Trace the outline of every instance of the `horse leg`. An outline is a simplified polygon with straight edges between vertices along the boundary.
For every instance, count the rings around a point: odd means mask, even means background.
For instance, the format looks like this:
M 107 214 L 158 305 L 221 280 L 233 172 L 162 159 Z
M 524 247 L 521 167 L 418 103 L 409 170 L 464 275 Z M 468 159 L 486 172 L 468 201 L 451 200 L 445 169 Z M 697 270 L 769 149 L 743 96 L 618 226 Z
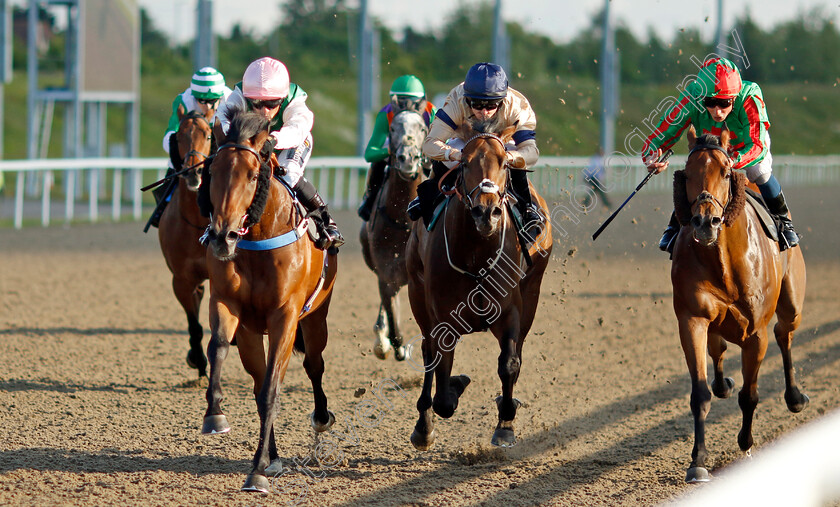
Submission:
M 303 363 L 304 368 L 312 384 L 315 408 L 310 417 L 311 426 L 318 433 L 328 430 L 335 421 L 335 416 L 327 407 L 327 398 L 322 386 L 322 379 L 325 367 L 322 353 L 326 346 L 328 339 L 327 313 L 331 296 L 330 294 L 320 307 L 300 322 L 305 343 L 305 357 Z
M 431 393 L 432 389 L 434 371 L 440 356 L 435 343 L 431 338 L 427 338 L 428 334 L 424 333 L 421 347 L 424 361 L 424 375 L 421 393 L 416 405 L 420 416 L 410 437 L 410 441 L 415 448 L 421 451 L 427 451 L 433 444 L 436 437 L 432 407 L 433 402 Z
M 516 322 L 512 322 L 513 318 L 507 318 L 508 329 L 503 331 L 498 339 L 501 351 L 498 360 L 498 373 L 502 386 L 502 395 L 496 399 L 498 410 L 498 423 L 491 440 L 492 445 L 503 447 L 512 447 L 516 442 L 514 427 L 514 421 L 517 409 L 521 403 L 513 397 L 513 388 L 518 379 L 521 366 L 521 347 L 516 333 L 519 327 Z
M 383 360 L 387 359 L 388 355 L 392 348 L 391 343 L 387 336 L 389 333 L 387 315 L 383 304 L 381 302 L 378 314 L 377 320 L 373 328 L 374 336 L 375 334 L 373 350 L 376 357 Z
M 254 384 L 253 390 L 255 402 L 256 403 L 264 381 L 266 369 L 265 354 L 265 350 L 262 334 L 249 332 L 242 328 L 238 328 L 236 335 L 240 358 L 243 366 L 247 373 L 252 377 Z M 273 428 L 269 443 L 269 456 L 272 464 L 279 458 Z
M 264 472 L 270 463 L 269 448 L 273 439 L 273 425 L 277 415 L 277 397 L 280 385 L 283 380 L 291 356 L 298 322 L 297 314 L 302 306 L 302 301 L 300 305 L 289 304 L 272 315 L 268 318 L 269 348 L 266 363 L 266 374 L 261 388 L 257 398 L 257 405 L 260 418 L 260 436 L 258 446 L 252 462 L 252 469 L 241 489 L 245 491 L 254 491 L 268 493 L 270 485 Z
M 454 413 L 458 405 L 459 398 L 471 381 L 469 377 L 465 375 L 461 375 L 451 376 L 451 370 L 453 365 L 454 355 L 454 342 L 449 350 L 444 346 L 440 346 L 441 355 L 441 359 L 435 370 L 436 389 L 432 406 L 435 413 L 443 418 L 450 418 Z M 450 335 L 454 341 L 460 338 Z
M 187 355 L 187 365 L 198 370 L 199 377 L 207 376 L 207 359 L 202 348 L 203 329 L 198 319 L 199 311 L 204 292 L 204 285 L 200 280 L 198 284 L 191 280 L 173 275 L 172 283 L 174 294 L 187 315 L 190 349 Z
M 239 318 L 223 303 L 211 297 L 209 316 L 211 328 L 211 336 L 208 346 L 207 355 L 209 360 L 210 370 L 209 383 L 206 394 L 206 398 L 208 406 L 204 419 L 202 433 L 207 434 L 227 433 L 230 428 L 220 406 L 222 400 L 221 377 L 222 365 L 227 355 L 230 343 L 234 336 L 239 323 Z
M 717 398 L 728 398 L 732 393 L 734 386 L 734 379 L 724 376 L 723 370 L 724 354 L 727 349 L 726 343 L 721 335 L 709 332 L 708 335 L 708 350 L 713 362 L 714 378 L 712 384 L 712 391 Z
M 690 483 L 710 481 L 710 477 L 705 465 L 707 454 L 705 442 L 705 420 L 711 406 L 711 393 L 707 381 L 706 343 L 709 321 L 701 318 L 690 316 L 680 316 L 678 312 L 680 338 L 692 384 L 690 400 L 690 405 L 694 421 L 694 445 L 691 456 L 692 460 L 686 475 L 686 482 Z
M 742 347 L 742 372 L 744 380 L 744 385 L 739 393 L 738 401 L 743 415 L 742 427 L 737 438 L 740 449 L 749 455 L 753 444 L 752 427 L 754 411 L 759 401 L 758 390 L 758 373 L 767 348 L 767 338 L 765 328 L 759 327 L 756 333 L 748 338 Z
M 380 296 L 387 321 L 388 331 L 388 339 L 395 352 L 395 359 L 402 362 L 406 357 L 406 353 L 399 327 L 400 306 L 399 293 L 399 287 L 392 283 L 384 282 L 380 280 L 379 285 Z
M 797 249 L 791 249 L 789 256 L 798 255 L 798 258 L 791 258 L 789 271 L 783 281 L 776 311 L 778 320 L 774 327 L 774 334 L 782 355 L 786 387 L 784 397 L 789 410 L 795 413 L 801 412 L 809 403 L 808 395 L 801 393 L 795 379 L 795 370 L 792 363 L 791 350 L 794 331 L 798 328 L 801 322 L 804 297 L 804 291 L 805 277 L 804 264 L 801 260 L 801 252 Z

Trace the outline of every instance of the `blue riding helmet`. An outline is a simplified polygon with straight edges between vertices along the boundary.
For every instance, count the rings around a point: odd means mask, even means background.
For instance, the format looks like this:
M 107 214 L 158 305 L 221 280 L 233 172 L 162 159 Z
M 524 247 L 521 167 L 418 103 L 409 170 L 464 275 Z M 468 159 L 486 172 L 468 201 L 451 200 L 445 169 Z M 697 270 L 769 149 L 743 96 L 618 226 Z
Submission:
M 467 72 L 464 83 L 464 95 L 468 98 L 482 100 L 498 100 L 506 97 L 508 88 L 508 80 L 505 72 L 502 67 L 496 64 L 484 62 L 473 65 Z

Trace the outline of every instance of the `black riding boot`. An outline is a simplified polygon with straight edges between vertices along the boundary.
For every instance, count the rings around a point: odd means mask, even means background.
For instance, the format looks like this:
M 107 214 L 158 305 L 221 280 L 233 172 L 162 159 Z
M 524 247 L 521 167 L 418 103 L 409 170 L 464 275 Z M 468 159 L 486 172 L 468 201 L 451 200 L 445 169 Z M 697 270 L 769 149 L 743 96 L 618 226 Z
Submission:
M 788 216 L 788 210 L 784 196 L 781 191 L 775 198 L 764 198 L 766 204 L 770 213 L 774 215 L 779 224 L 779 238 L 780 252 L 799 244 L 800 236 L 794 229 L 792 222 Z
M 371 163 L 366 190 L 362 199 L 362 202 L 357 212 L 360 218 L 365 221 L 369 220 L 371 215 L 373 204 L 384 180 L 385 168 L 387 164 L 386 160 L 378 162 Z
M 174 191 L 174 188 L 177 184 L 177 178 L 173 178 L 175 179 L 169 180 L 152 190 L 152 194 L 155 200 L 156 206 L 144 230 L 144 232 L 148 230 L 149 226 L 159 227 L 160 219 L 168 203 L 167 197 Z M 167 169 L 166 176 L 167 177 L 174 173 L 176 169 L 170 168 Z
M 543 230 L 545 219 L 535 204 L 533 203 L 526 171 L 522 170 L 510 170 L 512 186 L 518 200 L 517 207 L 522 215 L 523 227 L 523 231 L 533 242 L 539 237 Z
M 336 224 L 329 214 L 327 207 L 312 183 L 302 176 L 294 188 L 299 201 L 303 204 L 309 214 L 316 215 L 321 218 L 322 226 L 322 238 L 316 243 L 316 247 L 321 249 L 337 248 L 346 243 Z
M 434 208 L 434 203 L 440 192 L 439 186 L 441 177 L 448 171 L 448 168 L 440 162 L 436 161 L 433 164 L 432 174 L 430 178 L 420 183 L 417 188 L 418 195 L 410 202 L 407 208 L 407 212 L 410 219 L 415 221 L 423 217 L 427 225 L 430 221 Z
M 669 253 L 673 253 L 675 241 L 681 227 L 673 211 L 668 224 L 659 243 L 659 250 L 666 251 Z

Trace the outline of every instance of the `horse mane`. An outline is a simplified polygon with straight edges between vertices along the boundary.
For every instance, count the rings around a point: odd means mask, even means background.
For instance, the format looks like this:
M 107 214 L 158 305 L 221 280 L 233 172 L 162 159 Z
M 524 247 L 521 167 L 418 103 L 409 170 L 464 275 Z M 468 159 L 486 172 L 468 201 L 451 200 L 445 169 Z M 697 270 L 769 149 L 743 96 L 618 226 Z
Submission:
M 268 131 L 270 120 L 258 113 L 246 110 L 237 105 L 229 108 L 224 113 L 224 119 L 229 122 L 228 130 L 225 139 L 225 143 L 240 143 L 252 139 L 261 132 Z
M 229 123 L 228 131 L 225 137 L 225 144 L 232 143 L 239 144 L 252 139 L 262 132 L 267 132 L 270 120 L 255 112 L 245 110 L 239 107 L 232 107 L 225 112 L 225 118 Z M 260 160 L 260 170 L 257 182 L 257 186 L 253 200 L 246 212 L 248 217 L 243 227 L 249 227 L 259 223 L 264 212 L 270 193 L 270 180 L 272 172 L 269 160 Z M 208 158 L 205 164 L 202 181 L 199 190 L 197 199 L 200 211 L 203 216 L 209 217 L 213 210 L 209 191 L 212 174 L 209 169 L 212 159 Z
M 730 200 L 724 211 L 724 226 L 731 226 L 742 212 L 746 204 L 746 177 L 743 173 L 732 171 L 731 175 L 730 190 Z M 685 170 L 679 170 L 674 172 L 674 189 L 673 194 L 675 214 L 681 226 L 687 226 L 691 218 L 691 203 L 689 203 L 687 196 Z
M 722 146 L 719 137 L 709 133 L 700 136 L 696 138 L 695 146 Z

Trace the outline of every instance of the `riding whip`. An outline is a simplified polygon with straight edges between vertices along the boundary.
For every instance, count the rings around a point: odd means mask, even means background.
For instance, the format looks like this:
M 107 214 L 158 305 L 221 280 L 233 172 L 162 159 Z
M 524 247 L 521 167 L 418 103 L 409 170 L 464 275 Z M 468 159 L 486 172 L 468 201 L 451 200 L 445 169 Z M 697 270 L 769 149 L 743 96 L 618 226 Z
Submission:
M 650 178 L 656 174 L 655 172 L 649 172 L 645 178 L 639 183 L 635 189 L 625 200 L 604 222 L 595 232 L 592 236 L 594 242 L 601 233 L 611 222 L 629 201 L 650 179 Z M 667 161 L 674 152 L 670 149 L 668 149 L 657 162 L 660 163 Z

